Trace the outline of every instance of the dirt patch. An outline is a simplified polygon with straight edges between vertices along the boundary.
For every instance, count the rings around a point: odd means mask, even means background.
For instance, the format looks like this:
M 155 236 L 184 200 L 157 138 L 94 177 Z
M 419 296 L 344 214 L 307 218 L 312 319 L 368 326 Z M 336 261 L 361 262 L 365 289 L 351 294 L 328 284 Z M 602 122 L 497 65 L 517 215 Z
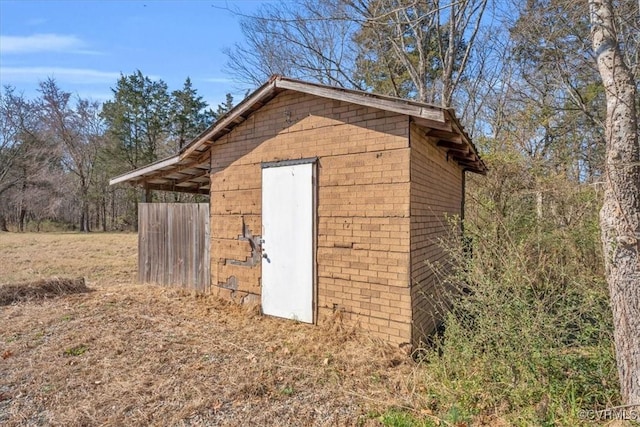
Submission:
M 51 298 L 64 295 L 89 292 L 92 290 L 86 286 L 84 278 L 77 278 L 73 279 L 67 278 L 52 278 L 50 279 L 43 279 L 36 281 L 17 284 L 8 284 L 0 286 L 0 306 L 7 305 L 17 302 L 21 302 Z

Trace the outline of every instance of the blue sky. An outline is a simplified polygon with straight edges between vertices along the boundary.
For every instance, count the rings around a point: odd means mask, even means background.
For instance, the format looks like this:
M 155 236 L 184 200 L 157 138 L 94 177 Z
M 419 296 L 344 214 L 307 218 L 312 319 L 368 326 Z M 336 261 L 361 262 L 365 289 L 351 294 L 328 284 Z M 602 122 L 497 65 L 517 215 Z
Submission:
M 120 73 L 130 74 L 138 69 L 151 78 L 164 80 L 172 91 L 181 88 L 187 76 L 191 77 L 194 86 L 212 107 L 224 101 L 226 92 L 232 92 L 238 103 L 244 95 L 244 90 L 236 86 L 223 70 L 226 60 L 223 49 L 243 40 L 238 17 L 225 9 L 239 9 L 245 14 L 257 9 L 262 2 L 255 0 L 230 1 L 208 0 L 165 1 L 161 0 L 64 1 L 0 0 L 0 85 L 12 85 L 29 97 L 35 97 L 38 82 L 52 76 L 61 88 L 87 98 L 103 101 L 110 98 Z

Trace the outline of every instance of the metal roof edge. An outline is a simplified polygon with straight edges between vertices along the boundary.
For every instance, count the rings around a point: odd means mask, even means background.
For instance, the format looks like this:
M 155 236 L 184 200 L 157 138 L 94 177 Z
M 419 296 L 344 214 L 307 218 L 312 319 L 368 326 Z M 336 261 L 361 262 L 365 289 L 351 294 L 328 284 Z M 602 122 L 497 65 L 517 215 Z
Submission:
M 193 140 L 190 144 L 185 147 L 181 153 L 181 156 L 187 156 L 203 144 L 221 130 L 225 128 L 244 112 L 249 109 L 262 98 L 271 93 L 276 87 L 275 82 L 272 78 L 246 98 L 239 104 L 226 113 L 210 127 Z
M 409 115 L 435 121 L 444 122 L 444 108 L 428 104 L 410 100 L 381 95 L 362 91 L 311 83 L 284 77 L 280 77 L 274 81 L 277 87 L 326 98 L 348 102 L 354 104 L 395 112 L 401 114 Z
M 155 162 L 147 165 L 141 168 L 136 169 L 127 173 L 119 175 L 109 180 L 109 185 L 113 185 L 119 183 L 124 182 L 143 175 L 150 172 L 169 166 L 171 166 L 179 162 L 181 159 L 179 155 L 175 155 Z

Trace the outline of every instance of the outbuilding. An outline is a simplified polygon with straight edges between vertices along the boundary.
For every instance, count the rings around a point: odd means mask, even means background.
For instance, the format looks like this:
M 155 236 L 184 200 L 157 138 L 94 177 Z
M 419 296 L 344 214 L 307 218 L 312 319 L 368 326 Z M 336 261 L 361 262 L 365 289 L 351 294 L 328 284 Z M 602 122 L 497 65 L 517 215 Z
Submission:
M 451 109 L 405 100 L 274 76 L 189 144 L 176 155 L 112 179 L 111 184 L 126 182 L 152 190 L 192 192 L 210 196 L 203 224 L 186 225 L 187 233 L 204 244 L 177 257 L 140 255 L 140 271 L 154 271 L 181 286 L 180 265 L 190 264 L 191 258 L 204 257 L 192 267 L 200 289 L 243 303 L 259 303 L 264 314 L 313 323 L 339 312 L 343 318 L 357 323 L 374 335 L 397 344 L 417 342 L 435 330 L 446 303 L 434 266 L 447 266 L 447 254 L 439 242 L 451 232 L 451 218 L 462 218 L 464 211 L 465 172 L 485 174 L 486 167 Z M 140 240 L 155 242 L 147 235 L 152 217 L 140 212 Z M 159 249 L 156 238 L 153 252 L 172 251 L 174 246 L 166 236 L 159 239 L 167 249 Z M 173 214 L 168 221 L 180 221 L 179 228 L 192 219 Z M 140 273 L 142 280 L 161 281 Z

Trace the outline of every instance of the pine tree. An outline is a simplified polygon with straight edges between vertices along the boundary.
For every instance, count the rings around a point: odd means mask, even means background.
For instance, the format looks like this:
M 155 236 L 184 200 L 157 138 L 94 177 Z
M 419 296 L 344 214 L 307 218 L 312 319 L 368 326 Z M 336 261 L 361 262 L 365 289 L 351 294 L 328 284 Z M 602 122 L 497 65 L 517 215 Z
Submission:
M 224 103 L 219 104 L 216 111 L 211 111 L 212 116 L 214 120 L 219 120 L 220 118 L 234 107 L 234 101 L 233 97 L 230 93 L 226 93 L 226 98 Z
M 161 80 L 153 81 L 139 70 L 128 76 L 121 75 L 113 91 L 115 100 L 106 102 L 103 106 L 102 114 L 107 126 L 107 134 L 112 143 L 112 154 L 122 162 L 119 168 L 119 172 L 123 172 L 132 168 L 137 168 L 154 161 L 170 151 L 167 147 L 168 137 L 171 130 L 170 116 L 171 112 L 171 101 L 166 83 Z
M 172 99 L 171 122 L 173 135 L 177 142 L 177 148 L 182 149 L 186 144 L 209 126 L 214 118 L 214 114 L 209 110 L 207 110 L 207 104 L 192 86 L 191 78 L 187 78 L 182 89 L 178 90 L 172 92 Z

